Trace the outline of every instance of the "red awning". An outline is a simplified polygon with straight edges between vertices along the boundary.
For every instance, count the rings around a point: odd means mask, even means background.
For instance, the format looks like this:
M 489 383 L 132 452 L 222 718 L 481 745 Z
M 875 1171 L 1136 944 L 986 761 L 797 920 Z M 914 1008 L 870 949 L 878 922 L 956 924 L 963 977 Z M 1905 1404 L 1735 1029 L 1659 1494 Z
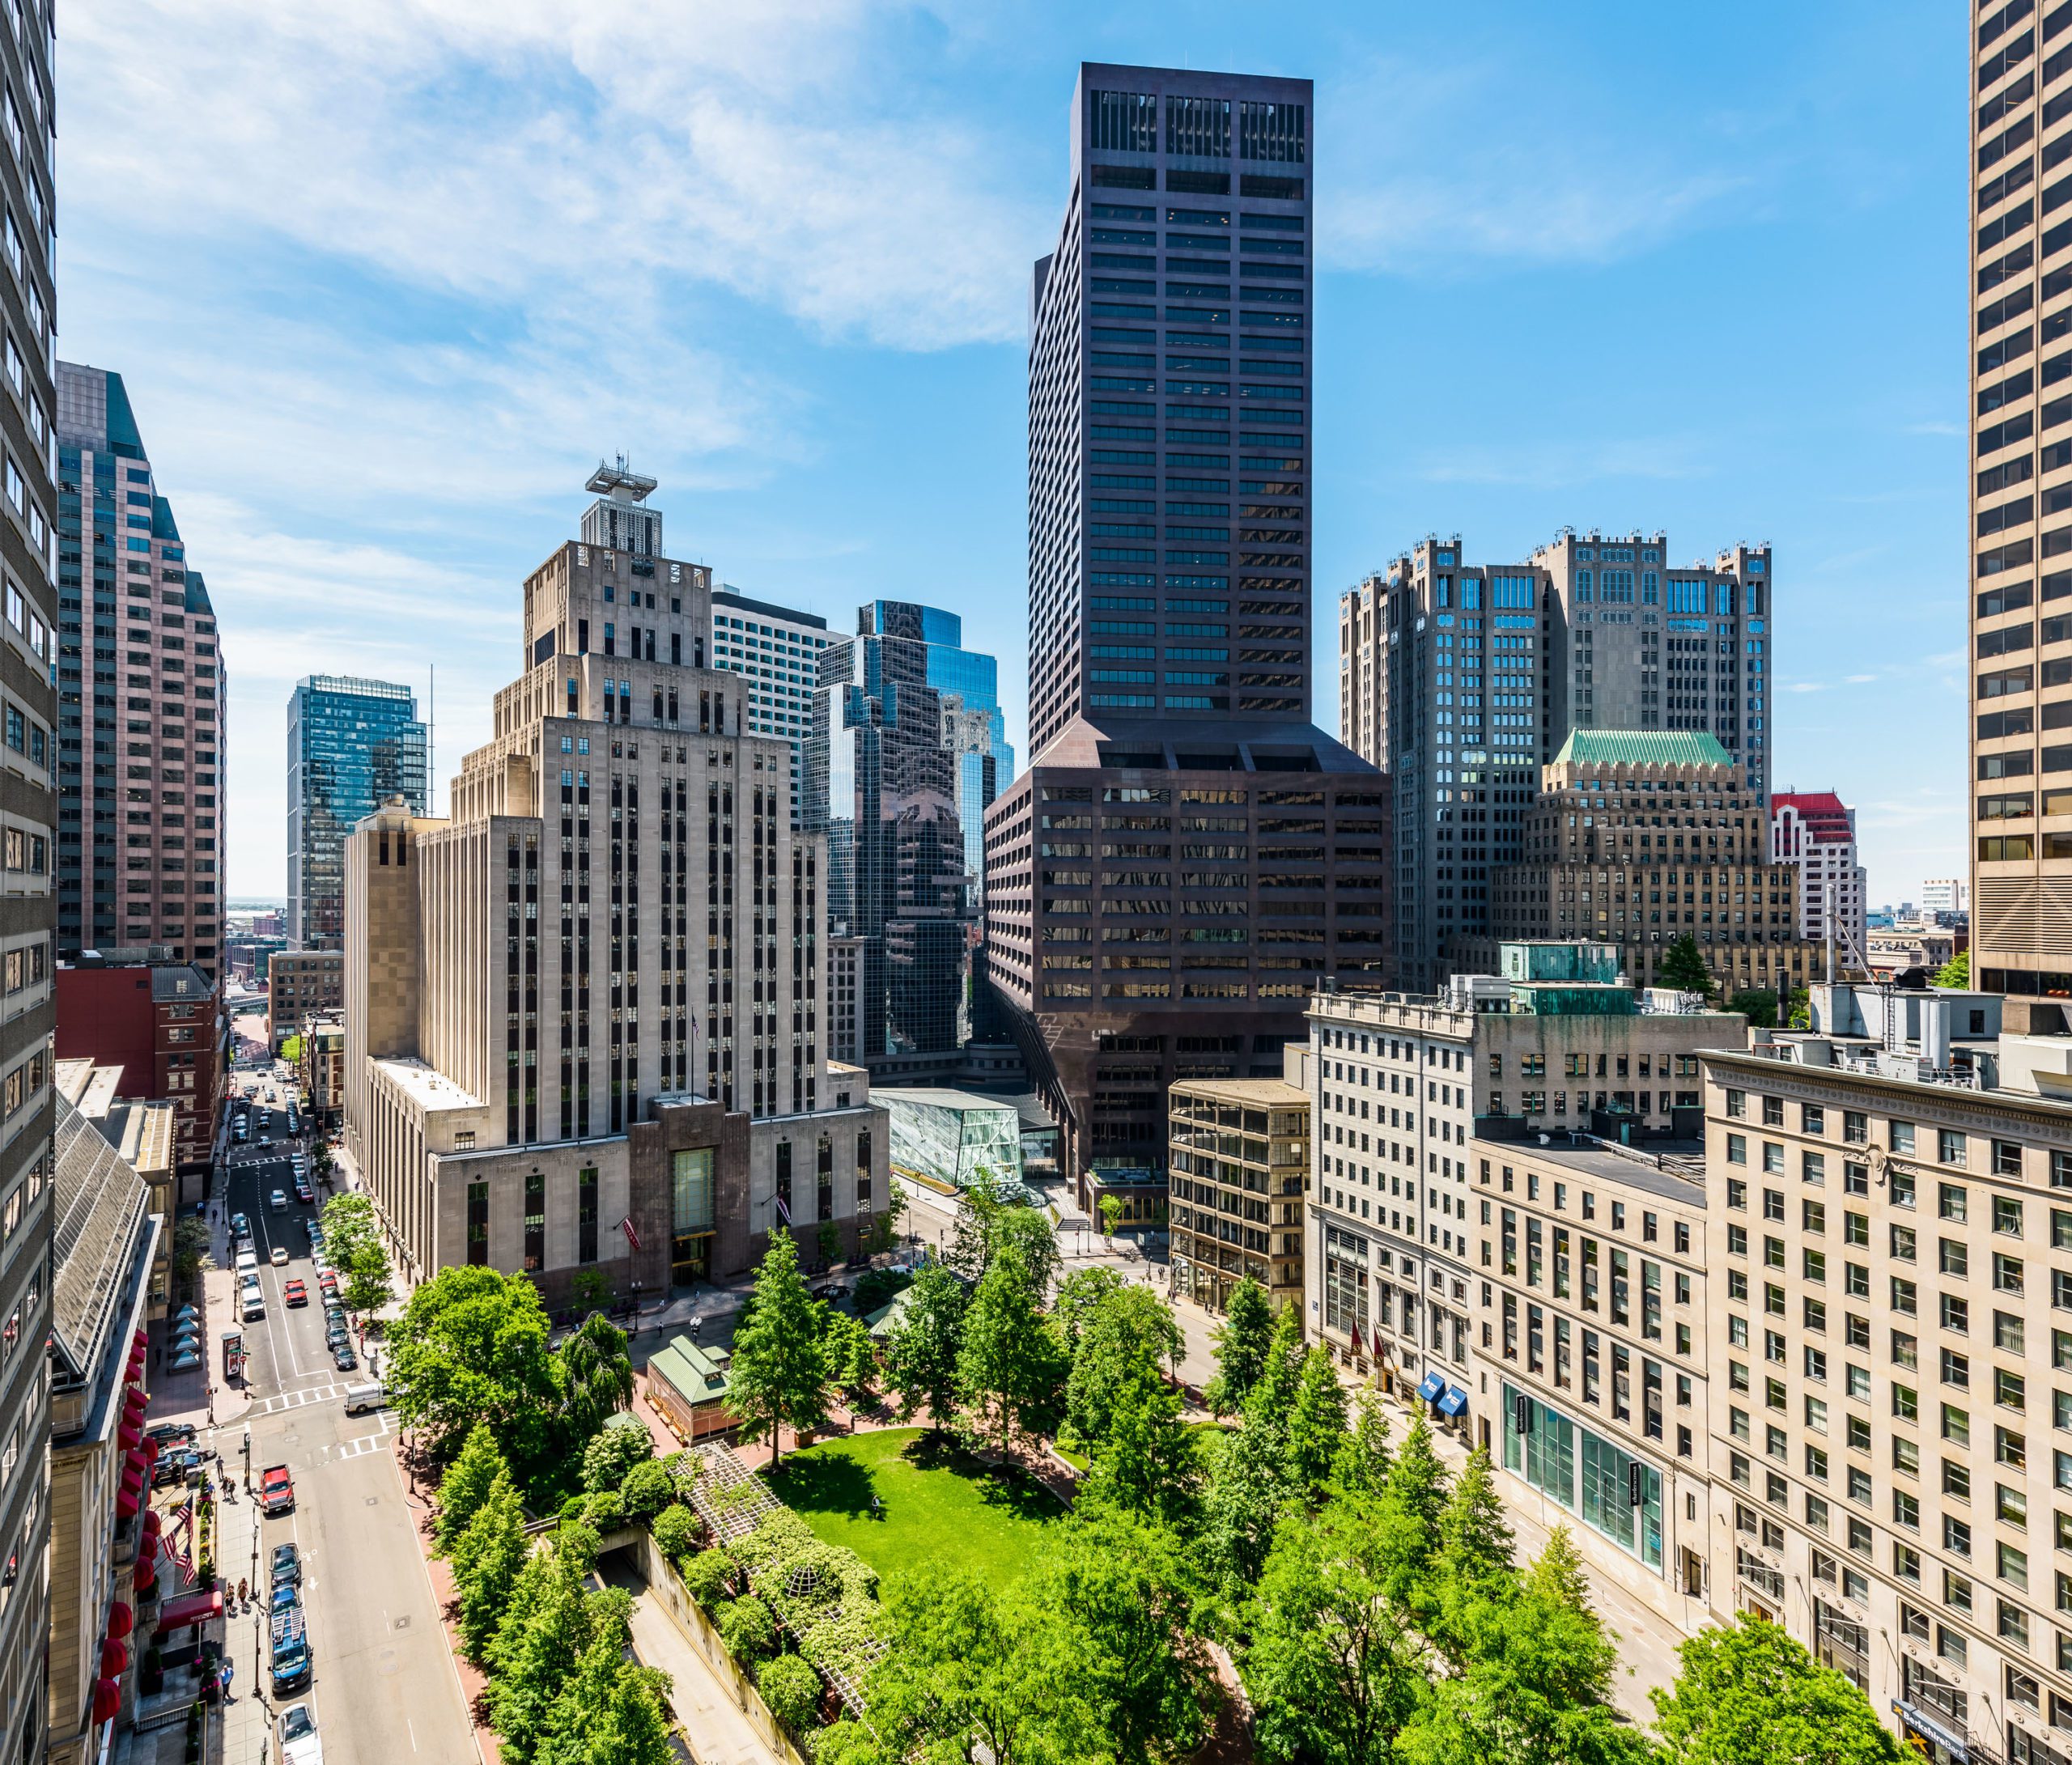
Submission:
M 118 1492 L 116 1502 L 116 1508 L 118 1520 L 125 1522 L 136 1515 L 141 1503 L 138 1495 L 125 1487 Z
M 92 1720 L 96 1726 L 113 1721 L 119 1713 L 121 1707 L 121 1690 L 119 1682 L 111 1677 L 96 1679 L 92 1693 Z
M 140 1594 L 146 1593 L 155 1584 L 156 1572 L 155 1558 L 146 1554 L 138 1559 L 133 1575 L 133 1589 Z
M 142 1328 L 139 1328 L 134 1332 L 133 1346 L 141 1348 L 148 1346 L 149 1339 L 147 1331 Z
M 155 1629 L 155 1636 L 162 1637 L 172 1631 L 205 1621 L 222 1613 L 224 1605 L 220 1590 L 212 1589 L 185 1596 L 165 1604 Z
M 102 1641 L 100 1663 L 103 1676 L 117 1678 L 129 1666 L 129 1651 L 124 1641 L 109 1636 Z
M 126 1602 L 118 1600 L 111 1604 L 107 1634 L 113 1638 L 126 1638 L 134 1627 L 134 1609 Z

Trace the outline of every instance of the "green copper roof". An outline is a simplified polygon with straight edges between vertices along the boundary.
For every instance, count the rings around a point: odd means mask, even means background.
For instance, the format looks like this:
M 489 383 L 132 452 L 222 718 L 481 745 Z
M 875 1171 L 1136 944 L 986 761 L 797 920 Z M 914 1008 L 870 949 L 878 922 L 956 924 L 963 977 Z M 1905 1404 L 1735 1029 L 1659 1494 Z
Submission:
M 1625 731 L 1573 728 L 1554 759 L 1554 764 L 1572 763 L 1584 766 L 1672 766 L 1735 764 L 1732 757 L 1710 733 L 1689 731 Z

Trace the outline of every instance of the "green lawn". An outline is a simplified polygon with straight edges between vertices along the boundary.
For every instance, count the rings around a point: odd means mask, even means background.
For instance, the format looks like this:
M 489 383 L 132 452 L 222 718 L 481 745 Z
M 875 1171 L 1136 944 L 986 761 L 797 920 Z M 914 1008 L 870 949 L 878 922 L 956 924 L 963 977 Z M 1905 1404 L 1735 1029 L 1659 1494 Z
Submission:
M 998 1474 L 921 1429 L 904 1428 L 832 1440 L 787 1457 L 771 1485 L 781 1500 L 797 1512 L 820 1538 L 853 1550 L 884 1576 L 926 1560 L 951 1561 L 1002 1585 L 1020 1574 L 1064 1507 L 1047 1491 L 1020 1478 Z M 869 1503 L 874 1492 L 882 1505 L 882 1518 L 873 1518 Z

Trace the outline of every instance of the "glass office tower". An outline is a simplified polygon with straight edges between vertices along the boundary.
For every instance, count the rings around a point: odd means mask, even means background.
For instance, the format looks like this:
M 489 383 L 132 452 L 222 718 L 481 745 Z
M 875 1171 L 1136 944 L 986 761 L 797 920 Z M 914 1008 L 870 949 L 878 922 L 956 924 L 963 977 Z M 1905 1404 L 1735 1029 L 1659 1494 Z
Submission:
M 288 885 L 290 944 L 295 949 L 343 949 L 343 842 L 355 825 L 394 796 L 401 796 L 414 815 L 424 815 L 427 803 L 427 730 L 418 717 L 414 694 L 406 686 L 363 678 L 312 675 L 298 683 L 288 706 Z
M 857 635 L 832 639 L 822 652 L 806 746 L 802 826 L 828 838 L 827 916 L 836 938 L 858 938 L 860 1057 L 953 1051 L 970 1038 L 974 961 L 982 908 L 983 812 L 1013 762 L 998 702 L 996 660 L 963 649 L 958 616 L 917 604 L 879 600 L 859 609 Z

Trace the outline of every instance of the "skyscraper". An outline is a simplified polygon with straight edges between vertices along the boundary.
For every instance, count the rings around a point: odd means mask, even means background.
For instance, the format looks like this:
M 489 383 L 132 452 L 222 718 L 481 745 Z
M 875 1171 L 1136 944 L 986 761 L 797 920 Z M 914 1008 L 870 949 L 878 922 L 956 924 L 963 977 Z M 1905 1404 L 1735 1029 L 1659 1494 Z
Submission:
M 59 682 L 69 710 L 60 737 L 57 861 L 58 959 L 70 961 L 84 948 L 163 947 L 168 959 L 219 973 L 225 914 L 222 864 L 226 794 L 226 683 L 215 617 L 202 575 L 190 567 L 170 503 L 159 493 L 121 375 L 62 361 L 57 371 L 61 581 Z M 86 558 L 92 558 L 91 624 L 85 604 Z
M 393 800 L 363 821 L 346 842 L 346 1136 L 414 1279 L 463 1262 L 531 1274 L 557 1304 L 582 1292 L 585 1271 L 603 1274 L 622 1295 L 740 1272 L 777 1225 L 837 1223 L 849 1249 L 888 1196 L 887 1139 L 862 1075 L 825 1059 L 820 840 L 794 828 L 785 740 L 746 730 L 747 691 L 738 677 L 689 661 L 709 628 L 710 571 L 661 552 L 660 515 L 640 506 L 655 485 L 621 465 L 598 469 L 579 538 L 556 546 L 524 583 L 520 677 L 497 695 L 493 738 L 463 759 L 448 817 L 426 817 Z
M 291 948 L 335 950 L 343 948 L 343 845 L 353 827 L 393 796 L 400 795 L 414 813 L 422 815 L 427 808 L 427 732 L 410 687 L 363 678 L 316 675 L 298 682 L 288 706 L 288 936 Z
M 6 702 L 4 784 L 1 786 L 0 942 L 7 1003 L 0 1031 L 0 1210 L 6 1227 L 0 1274 L 0 1440 L 19 1444 L 0 1454 L 0 1559 L 8 1590 L 0 1605 L 0 1748 L 21 1759 L 41 1756 L 49 1604 L 46 1566 L 50 1518 L 45 1502 L 49 1398 L 54 1097 L 51 1080 L 55 903 L 53 876 L 57 818 L 51 744 L 62 734 L 78 736 L 85 706 L 75 695 L 57 692 L 56 492 L 49 468 L 54 435 L 53 282 L 54 117 L 49 8 L 36 4 L 12 9 L 0 36 L 0 108 L 6 119 L 0 291 L 6 389 L 0 393 L 0 571 L 5 578 L 0 613 L 0 693 Z
M 1770 855 L 1773 862 L 1794 864 L 1798 873 L 1800 928 L 1803 937 L 1815 943 L 1825 942 L 1832 907 L 1839 963 L 1852 966 L 1865 949 L 1867 905 L 1866 872 L 1858 862 L 1853 812 L 1832 792 L 1779 792 L 1772 798 Z
M 1026 1063 L 1058 1118 L 1071 1170 L 1162 1167 L 1167 1140 L 1163 1093 L 1174 1077 L 1279 1076 L 1282 1044 L 1303 1033 L 1302 1004 L 1323 978 L 1379 985 L 1386 961 L 1387 781 L 1309 723 L 1311 88 L 1308 81 L 1085 64 L 1072 100 L 1072 191 L 1055 248 L 1034 265 L 1028 370 L 1031 770 L 998 799 L 987 818 L 987 966 Z
M 804 799 L 801 757 L 810 718 L 819 655 L 830 642 L 825 618 L 746 596 L 722 585 L 711 596 L 710 655 L 714 666 L 741 673 L 749 683 L 748 726 L 750 732 L 781 735 L 791 742 L 792 798 L 795 812 Z M 703 656 L 694 653 L 693 659 L 703 666 Z
M 1760 795 L 1765 779 L 1769 727 L 1765 683 L 1774 667 L 1769 548 L 1739 545 L 1687 566 L 1671 565 L 1664 533 L 1613 535 L 1566 528 L 1521 563 L 1469 564 L 1460 537 L 1429 537 L 1340 598 L 1340 729 L 1349 745 L 1391 774 L 1395 820 L 1395 957 L 1401 984 L 1427 991 L 1458 967 L 1460 941 L 1483 938 L 1490 923 L 1490 871 L 1520 857 L 1524 807 L 1537 796 L 1540 770 L 1577 728 L 1709 732 L 1732 759 L 1744 757 L 1747 789 Z
M 1967 186 L 1971 191 L 1972 314 L 1968 360 L 1973 431 L 1968 472 L 1973 577 L 1967 598 L 1972 681 L 1969 715 L 1973 977 L 1986 991 L 2057 995 L 2072 988 L 2072 742 L 2055 732 L 2072 724 L 2072 608 L 2050 605 L 2072 593 L 2072 570 L 2058 556 L 2072 540 L 2072 524 L 2042 528 L 2038 517 L 2064 507 L 2064 469 L 2072 465 L 2072 397 L 2040 398 L 2072 363 L 2062 342 L 2072 311 L 2072 277 L 2053 266 L 2072 223 L 2063 219 L 2038 230 L 2064 197 L 2053 171 L 2072 149 L 2072 107 L 2041 95 L 2057 70 L 2038 54 L 2058 50 L 2072 18 L 2013 0 L 1980 11 L 1972 39 L 1973 106 Z
M 837 936 L 857 938 L 859 1057 L 953 1051 L 969 1038 L 980 876 L 970 865 L 971 839 L 996 790 L 1001 758 L 1013 765 L 998 703 L 995 659 L 962 648 L 962 622 L 955 614 L 915 604 L 880 600 L 859 609 L 857 634 L 833 639 L 822 655 L 806 750 L 802 826 L 828 840 L 827 916 Z

